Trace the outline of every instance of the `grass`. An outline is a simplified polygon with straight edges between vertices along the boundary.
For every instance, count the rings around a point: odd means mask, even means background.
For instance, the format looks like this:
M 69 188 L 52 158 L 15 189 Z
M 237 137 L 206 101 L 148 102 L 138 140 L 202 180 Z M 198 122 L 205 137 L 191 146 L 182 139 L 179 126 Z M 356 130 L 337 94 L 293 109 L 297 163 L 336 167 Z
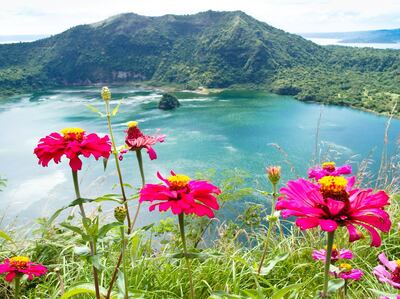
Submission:
M 276 231 L 273 241 L 269 243 L 269 250 L 263 271 L 265 275 L 257 275 L 257 268 L 262 252 L 266 228 L 261 221 L 268 213 L 264 208 L 261 214 L 248 213 L 250 218 L 243 220 L 244 213 L 235 220 L 220 218 L 207 228 L 216 235 L 213 241 L 200 242 L 192 263 L 196 298 L 286 298 L 278 293 L 287 290 L 288 298 L 313 298 L 322 287 L 323 281 L 323 263 L 312 261 L 311 254 L 313 249 L 324 248 L 326 238 L 316 230 L 301 232 L 289 222 L 282 222 L 287 232 L 282 240 Z M 56 224 L 50 224 L 41 218 L 38 222 L 38 228 L 25 234 L 21 239 L 20 230 L 9 232 L 18 243 L 4 242 L 0 245 L 0 258 L 4 259 L 13 255 L 28 255 L 33 260 L 46 265 L 50 270 L 44 278 L 39 278 L 24 283 L 26 298 L 59 298 L 62 294 L 62 287 L 67 290 L 83 283 L 91 284 L 92 278 L 91 265 L 86 255 L 85 244 L 74 234 Z M 128 265 L 129 289 L 134 298 L 187 298 L 189 289 L 184 260 L 173 256 L 181 251 L 179 233 L 174 219 L 167 219 L 153 226 L 136 229 L 129 239 L 128 248 Z M 398 197 L 393 197 L 389 210 L 393 220 L 393 230 L 384 236 L 381 248 L 370 248 L 368 238 L 348 245 L 344 229 L 340 229 L 335 242 L 339 248 L 345 247 L 351 249 L 355 255 L 352 265 L 363 270 L 365 274 L 361 281 L 351 283 L 347 298 L 378 298 L 376 291 L 394 294 L 395 290 L 382 284 L 371 274 L 373 267 L 377 265 L 377 255 L 383 251 L 391 258 L 399 255 L 400 233 L 396 224 L 400 222 L 400 210 Z M 102 268 L 100 280 L 102 286 L 107 288 L 118 255 L 120 251 L 118 229 L 111 232 L 99 242 L 100 263 Z M 189 234 L 189 248 L 193 248 L 196 239 L 195 228 L 203 228 L 205 223 L 192 218 L 187 221 L 192 234 Z M 12 298 L 12 286 L 0 279 L 0 298 Z M 81 294 L 74 298 L 92 298 Z M 117 282 L 115 292 L 119 291 Z

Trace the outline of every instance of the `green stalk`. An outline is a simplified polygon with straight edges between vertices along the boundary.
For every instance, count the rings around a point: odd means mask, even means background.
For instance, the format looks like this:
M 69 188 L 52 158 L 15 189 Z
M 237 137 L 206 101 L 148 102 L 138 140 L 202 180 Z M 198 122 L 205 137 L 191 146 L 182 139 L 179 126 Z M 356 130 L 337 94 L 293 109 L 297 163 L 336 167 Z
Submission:
M 125 293 L 125 294 L 124 298 L 127 299 L 129 298 L 128 282 L 127 269 L 125 252 L 126 246 L 125 235 L 124 228 L 122 225 L 120 229 L 121 237 L 121 245 L 122 263 L 124 279 Z
M 333 245 L 334 239 L 334 231 L 330 232 L 327 232 L 327 245 L 326 256 L 324 272 L 324 284 L 322 296 L 323 298 L 328 296 L 328 290 L 329 274 L 329 270 L 331 263 L 331 258 Z
M 14 280 L 15 286 L 15 293 L 14 298 L 16 299 L 20 299 L 20 278 L 22 278 L 18 275 L 20 274 L 17 274 Z
M 109 133 L 111 138 L 112 144 L 113 153 L 116 165 L 121 191 L 123 198 L 124 205 L 127 210 L 127 214 L 128 234 L 132 233 L 131 232 L 131 223 L 130 216 L 125 189 L 123 183 L 122 175 L 120 167 L 116 145 L 112 129 L 111 122 L 110 108 L 109 101 L 105 101 L 106 105 L 106 110 L 107 122 Z
M 144 174 L 143 161 L 141 151 L 139 148 L 137 151 L 136 149 L 136 155 L 139 167 L 141 177 L 142 187 L 144 187 L 145 183 L 145 178 Z M 136 210 L 132 223 L 132 227 L 134 226 L 137 220 L 140 210 L 141 206 L 141 202 L 139 200 Z
M 93 264 L 93 270 L 94 282 L 96 294 L 96 298 L 99 299 L 101 298 L 100 294 L 99 283 L 98 273 L 97 269 Z M 72 170 L 72 172 L 74 187 L 77 199 L 81 198 L 79 186 L 78 176 L 78 172 Z M 95 242 L 92 240 L 89 242 L 91 254 L 92 258 L 96 253 L 96 246 Z M 87 217 L 83 206 L 83 203 L 79 203 L 80 213 L 81 211 L 82 220 Z
M 191 262 L 188 256 L 184 227 L 184 214 L 182 213 L 178 215 L 180 232 L 181 236 L 184 254 L 187 265 L 188 274 L 189 278 L 190 290 L 191 295 L 190 297 L 191 299 L 195 299 L 195 295 L 193 286 L 192 271 L 191 266 Z
M 274 217 L 275 209 L 275 205 L 277 197 L 277 184 L 272 184 L 273 186 L 273 200 L 271 209 L 271 213 L 269 219 L 269 224 L 267 232 L 267 235 L 264 244 L 264 249 L 260 262 L 258 269 L 258 274 L 260 274 L 262 269 L 263 264 L 268 250 L 268 243 L 271 236 L 272 230 L 276 221 L 273 217 Z
M 73 170 L 72 169 L 72 174 L 74 186 L 76 197 L 76 199 L 80 199 L 81 198 L 79 186 L 78 176 L 78 172 Z M 86 218 L 86 215 L 84 210 L 83 203 L 79 203 L 79 206 L 82 218 Z

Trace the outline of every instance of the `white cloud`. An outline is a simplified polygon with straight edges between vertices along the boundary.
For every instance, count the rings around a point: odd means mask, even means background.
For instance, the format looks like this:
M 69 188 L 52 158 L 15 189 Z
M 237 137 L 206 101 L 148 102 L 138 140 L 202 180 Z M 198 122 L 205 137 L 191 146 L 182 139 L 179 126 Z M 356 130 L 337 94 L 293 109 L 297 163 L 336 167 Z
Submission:
M 184 1 L 172 0 L 168 1 L 154 0 L 118 0 L 114 1 L 104 0 L 34 0 L 20 0 L 16 1 L 6 0 L 0 0 L 0 35 L 25 34 L 55 34 L 79 24 L 95 22 L 116 14 L 126 12 L 134 12 L 139 14 L 155 16 L 171 13 L 176 14 L 189 14 L 207 10 L 242 10 L 258 19 L 290 32 L 331 31 L 344 31 L 399 27 L 400 11 L 400 0 L 269 0 L 254 0 L 250 1 L 238 0 L 222 0 Z

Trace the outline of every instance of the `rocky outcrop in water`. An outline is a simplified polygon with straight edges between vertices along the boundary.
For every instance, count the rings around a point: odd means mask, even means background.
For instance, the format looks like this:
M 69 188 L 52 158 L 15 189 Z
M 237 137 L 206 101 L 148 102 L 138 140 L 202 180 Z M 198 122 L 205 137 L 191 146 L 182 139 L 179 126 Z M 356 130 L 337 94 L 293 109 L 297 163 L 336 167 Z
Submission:
M 158 105 L 158 108 L 162 110 L 171 110 L 176 108 L 180 106 L 180 103 L 177 98 L 173 95 L 167 93 L 163 95 Z

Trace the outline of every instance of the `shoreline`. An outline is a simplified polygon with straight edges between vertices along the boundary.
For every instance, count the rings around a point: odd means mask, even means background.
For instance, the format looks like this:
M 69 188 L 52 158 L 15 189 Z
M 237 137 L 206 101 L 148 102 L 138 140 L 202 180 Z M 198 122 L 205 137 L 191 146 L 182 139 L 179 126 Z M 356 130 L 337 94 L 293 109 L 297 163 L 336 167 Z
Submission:
M 96 87 L 100 88 L 104 86 L 114 87 L 123 86 L 129 86 L 141 88 L 147 90 L 157 90 L 164 93 L 193 93 L 199 95 L 209 95 L 215 93 L 220 93 L 226 91 L 244 90 L 263 91 L 280 96 L 291 96 L 297 101 L 304 103 L 310 103 L 323 105 L 349 108 L 360 111 L 373 114 L 377 116 L 391 117 L 395 119 L 400 119 L 400 115 L 393 114 L 393 115 L 387 112 L 379 112 L 372 110 L 355 106 L 331 103 L 326 103 L 315 100 L 309 101 L 298 99 L 294 94 L 286 94 L 273 92 L 272 90 L 265 85 L 246 84 L 242 85 L 234 85 L 224 88 L 209 88 L 200 86 L 199 88 L 191 90 L 186 88 L 183 84 L 176 83 L 166 84 L 148 81 L 144 81 L 140 82 L 109 83 L 96 83 L 88 85 L 86 84 L 79 84 L 60 86 L 53 86 L 48 88 L 32 91 L 23 91 L 14 93 L 10 95 L 2 95 L 0 92 L 0 101 L 18 96 L 31 95 L 35 93 L 43 92 L 60 88 Z

